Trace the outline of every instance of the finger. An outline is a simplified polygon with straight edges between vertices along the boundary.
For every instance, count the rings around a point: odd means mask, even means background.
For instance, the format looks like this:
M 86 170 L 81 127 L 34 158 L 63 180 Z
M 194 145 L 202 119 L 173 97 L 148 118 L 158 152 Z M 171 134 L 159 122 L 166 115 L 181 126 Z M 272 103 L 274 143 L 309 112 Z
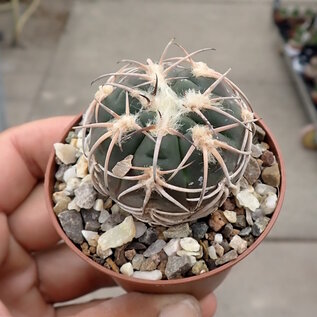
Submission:
M 12 317 L 12 316 L 8 310 L 4 305 L 0 299 L 0 317 Z
M 40 284 L 39 287 L 43 295 L 48 302 L 60 302 L 69 300 L 106 286 L 113 286 L 115 285 L 112 279 L 103 273 L 97 270 L 80 258 L 64 244 L 59 244 L 52 249 L 35 255 L 37 265 Z
M 52 247 L 59 241 L 59 237 L 54 228 L 49 218 L 45 203 L 44 194 L 44 188 L 42 183 L 39 183 L 20 206 L 14 211 L 16 212 L 10 214 L 9 219 L 10 232 L 12 233 L 17 241 L 28 251 L 40 251 Z
M 4 213 L 0 212 L 0 269 L 2 265 L 5 261 L 6 261 L 9 250 L 9 240 L 10 234 L 8 224 L 7 217 Z
M 103 317 L 107 316 L 116 317 L 133 317 L 137 316 L 158 317 L 201 317 L 202 315 L 201 305 L 195 298 L 189 295 L 180 294 L 158 295 L 135 293 L 129 293 L 119 297 L 104 301 L 95 301 L 88 303 L 65 307 L 61 307 L 57 309 L 57 317 L 69 317 L 73 316 L 82 317 L 86 316 Z
M 210 317 L 214 316 L 215 313 L 217 308 L 217 303 L 216 296 L 212 293 L 209 294 L 209 295 L 205 297 L 200 301 L 202 312 L 202 317 Z
M 48 159 L 54 144 L 60 138 L 63 131 L 73 118 L 71 117 L 57 117 L 30 123 L 14 128 L 8 130 L 0 134 L 0 146 L 1 150 L 0 159 L 1 172 L 0 185 L 0 209 L 7 213 L 12 212 L 28 195 L 39 179 L 43 178 Z

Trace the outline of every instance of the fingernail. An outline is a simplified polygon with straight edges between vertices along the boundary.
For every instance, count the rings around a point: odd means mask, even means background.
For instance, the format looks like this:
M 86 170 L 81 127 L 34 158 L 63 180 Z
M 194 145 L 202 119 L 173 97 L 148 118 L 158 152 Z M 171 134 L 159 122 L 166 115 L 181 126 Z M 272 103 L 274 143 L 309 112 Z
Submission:
M 179 302 L 167 306 L 162 309 L 159 315 L 159 317 L 201 317 L 201 311 L 199 303 L 197 301 L 189 299 L 186 299 Z

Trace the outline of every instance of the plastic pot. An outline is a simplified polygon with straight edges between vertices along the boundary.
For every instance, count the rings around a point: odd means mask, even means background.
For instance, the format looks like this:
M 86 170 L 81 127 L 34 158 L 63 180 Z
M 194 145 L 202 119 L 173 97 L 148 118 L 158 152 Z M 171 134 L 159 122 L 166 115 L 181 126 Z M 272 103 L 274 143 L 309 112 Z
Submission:
M 149 293 L 188 293 L 200 298 L 215 290 L 226 277 L 232 267 L 249 255 L 263 240 L 268 234 L 276 221 L 281 209 L 285 193 L 285 167 L 282 159 L 281 152 L 272 134 L 261 119 L 258 123 L 266 132 L 266 142 L 270 145 L 270 149 L 275 155 L 281 171 L 281 180 L 278 200 L 276 208 L 266 229 L 249 248 L 234 260 L 206 273 L 196 276 L 172 280 L 167 280 L 153 281 L 138 279 L 120 274 L 106 268 L 95 262 L 87 256 L 83 254 L 67 236 L 61 227 L 57 218 L 53 210 L 53 204 L 52 197 L 55 180 L 54 176 L 56 171 L 55 154 L 53 149 L 50 157 L 46 172 L 45 181 L 45 188 L 46 202 L 49 214 L 55 228 L 60 236 L 70 248 L 80 257 L 96 269 L 113 278 L 117 284 L 121 286 L 128 292 L 133 291 Z M 81 114 L 68 126 L 60 142 L 63 142 L 71 128 L 79 122 L 81 118 Z

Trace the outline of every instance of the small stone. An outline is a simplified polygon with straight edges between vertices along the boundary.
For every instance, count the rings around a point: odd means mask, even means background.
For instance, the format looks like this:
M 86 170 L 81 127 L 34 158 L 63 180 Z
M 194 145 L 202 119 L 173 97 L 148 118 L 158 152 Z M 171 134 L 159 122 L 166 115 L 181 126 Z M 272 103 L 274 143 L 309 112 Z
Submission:
M 83 243 L 84 239 L 81 232 L 82 232 L 83 228 L 83 223 L 81 215 L 77 212 L 72 210 L 68 210 L 60 213 L 58 215 L 59 220 L 63 229 L 68 237 L 75 243 L 79 244 Z
M 237 218 L 237 220 L 235 224 L 235 227 L 242 229 L 242 228 L 246 227 L 247 223 L 246 221 L 246 217 L 243 215 L 238 215 Z
M 234 250 L 232 250 L 226 253 L 220 258 L 219 257 L 216 261 L 215 259 L 215 263 L 217 266 L 222 265 L 235 259 L 238 257 L 238 253 Z
M 253 236 L 253 235 L 250 234 L 250 235 L 244 237 L 244 240 L 248 242 L 247 243 L 248 247 L 254 243 L 255 239 Z
M 152 271 L 156 269 L 158 264 L 151 258 L 148 258 L 146 259 L 142 262 L 140 267 L 140 271 Z
M 264 200 L 261 204 L 261 208 L 265 215 L 269 215 L 273 213 L 276 207 L 277 203 L 277 199 L 278 199 L 276 194 L 272 193 L 270 193 Z
M 124 254 L 126 259 L 130 261 L 132 261 L 135 255 L 136 255 L 136 250 L 134 249 L 129 250 L 125 251 L 125 252 Z
M 143 235 L 147 229 L 147 227 L 143 222 L 135 221 L 136 233 L 135 238 L 137 239 Z
M 222 257 L 224 253 L 224 249 L 220 244 L 216 243 L 212 245 L 214 246 L 217 256 L 218 255 L 220 257 Z
M 65 142 L 69 144 L 70 143 L 72 139 L 76 138 L 76 133 L 73 131 L 69 131 L 69 132 L 65 140 Z
M 85 230 L 94 231 L 98 231 L 100 228 L 100 224 L 98 220 L 100 214 L 101 213 L 93 209 L 88 210 L 84 209 L 82 209 L 81 212 L 85 225 Z M 77 202 L 77 200 L 74 201 Z
M 223 210 L 228 210 L 232 211 L 235 210 L 236 206 L 234 202 L 231 198 L 227 198 L 221 207 L 222 207 Z
M 128 155 L 126 158 L 121 161 L 117 162 L 117 164 L 113 167 L 112 172 L 115 176 L 117 176 L 121 178 L 125 176 L 130 170 L 132 166 L 133 155 Z
M 180 239 L 171 239 L 164 247 L 163 249 L 168 256 L 176 255 L 177 251 L 181 250 L 180 241 Z
M 246 189 L 239 192 L 236 197 L 240 205 L 250 209 L 250 210 L 255 211 L 258 207 L 259 209 L 260 204 L 256 196 L 248 190 Z
M 271 147 L 265 142 L 261 142 L 259 145 L 262 151 L 263 152 L 269 149 Z
M 133 258 L 132 263 L 134 270 L 140 270 L 141 265 L 145 259 L 143 255 L 141 254 L 136 254 Z
M 112 206 L 113 202 L 111 198 L 110 197 L 108 198 L 107 199 L 104 204 L 104 209 L 109 210 Z
M 122 214 L 118 212 L 119 213 L 111 214 L 103 224 L 102 222 L 101 229 L 101 230 L 106 232 L 107 231 L 111 229 L 117 225 L 123 222 L 125 218 L 126 217 Z
M 148 249 L 143 252 L 144 257 L 149 257 L 160 252 L 166 245 L 166 242 L 163 240 L 159 240 L 161 239 L 157 240 L 147 248 Z
M 92 186 L 92 178 L 90 174 L 88 174 L 88 175 L 84 177 L 81 181 L 81 185 L 85 183 L 91 184 Z
M 68 204 L 70 203 L 71 199 L 70 197 L 64 196 L 65 197 L 60 197 L 59 201 L 57 202 L 53 208 L 54 211 L 57 215 L 62 212 L 68 209 Z
M 275 158 L 273 153 L 270 151 L 266 150 L 261 156 L 260 158 L 263 162 L 263 166 L 270 166 L 275 162 Z
M 105 259 L 114 253 L 113 252 L 111 249 L 102 250 L 98 244 L 97 247 L 96 252 L 97 254 L 100 258 Z
M 83 254 L 87 256 L 91 256 L 90 255 L 89 245 L 85 242 L 80 245 L 80 246 Z
M 104 204 L 102 199 L 97 199 L 94 204 L 93 209 L 100 212 L 103 210 L 103 204 Z
M 95 190 L 94 189 L 93 185 L 92 185 L 88 183 L 85 183 L 81 185 L 75 190 L 76 203 L 80 208 L 89 209 L 93 208 L 96 198 L 97 194 Z
M 147 247 L 143 244 L 139 242 L 135 241 L 132 242 L 127 245 L 126 250 L 136 249 L 134 250 L 138 251 L 142 251 L 146 250 Z
M 227 239 L 231 239 L 231 238 L 234 234 L 233 235 L 233 230 L 234 230 L 232 225 L 233 224 L 229 223 L 223 228 L 222 233 L 223 237 Z
M 223 214 L 220 210 L 216 210 L 218 211 L 213 212 L 210 217 L 209 222 L 209 226 L 216 232 L 220 231 L 228 221 L 226 219 Z
M 243 229 L 239 232 L 239 234 L 242 238 L 243 237 L 247 236 L 251 233 L 252 229 L 251 227 L 247 227 Z
M 192 256 L 196 258 L 201 258 L 203 255 L 203 251 L 201 247 L 200 246 L 200 250 L 198 251 L 192 251 L 180 250 L 175 253 L 179 256 Z
M 215 247 L 213 246 L 209 246 L 208 249 L 208 254 L 211 259 L 216 260 L 218 258 Z
M 82 234 L 83 236 L 90 246 L 92 246 L 96 247 L 98 243 L 99 236 L 97 232 L 85 230 L 82 230 Z
M 179 277 L 183 277 L 191 268 L 192 266 L 190 257 L 185 255 L 186 256 L 169 256 L 165 271 L 165 276 L 166 274 L 167 279 L 171 279 Z
M 167 230 L 163 232 L 165 239 L 180 238 L 184 238 L 189 236 L 192 232 L 190 228 L 188 223 L 184 223 L 184 224 L 179 225 L 168 228 Z
M 278 187 L 280 184 L 280 173 L 279 169 L 278 164 L 273 164 L 272 166 L 264 168 L 262 172 L 262 178 L 264 183 L 271 186 L 276 187 Z
M 64 175 L 65 171 L 69 169 L 69 166 L 67 165 L 61 164 L 55 174 L 55 179 L 61 182 L 64 181 Z
M 198 242 L 194 239 L 190 237 L 185 237 L 187 238 L 182 238 L 180 241 L 180 246 L 181 246 L 183 250 L 193 252 L 198 252 L 200 250 L 200 246 Z
M 262 151 L 260 147 L 259 148 L 258 144 L 252 144 L 251 149 L 251 153 L 252 157 L 257 158 L 258 158 L 262 155 Z
M 199 243 L 202 248 L 203 253 L 203 257 L 205 260 L 208 259 L 208 250 L 209 244 L 207 240 L 202 240 L 200 241 L 199 242 Z
M 119 273 L 119 269 L 115 262 L 112 259 L 108 257 L 106 260 L 106 262 L 107 266 L 111 268 L 114 272 Z
M 255 128 L 256 128 L 255 135 L 257 138 L 257 140 L 261 142 L 262 141 L 264 141 L 266 134 L 265 130 L 258 125 L 256 123 Z
M 110 217 L 110 215 L 108 211 L 103 209 L 103 210 L 100 211 L 100 214 L 98 220 L 99 223 L 102 224 Z M 94 209 L 96 210 L 95 207 Z
M 58 191 L 64 191 L 66 188 L 66 183 L 62 182 L 63 183 L 58 183 L 60 184 L 56 183 L 57 192 Z
M 261 170 L 257 161 L 257 160 L 252 157 L 250 157 L 250 160 L 245 171 L 244 176 L 247 180 L 250 185 L 254 184 L 256 180 L 260 177 L 261 173 Z
M 228 242 L 227 239 L 224 239 L 220 245 L 223 247 L 224 251 L 224 253 L 225 253 L 231 250 L 231 247 L 230 247 Z
M 106 250 L 106 249 L 119 247 L 131 241 L 132 241 L 135 236 L 135 228 L 132 216 L 128 216 L 122 223 L 111 229 L 101 235 L 98 241 L 98 246 L 100 246 L 102 250 Z
M 193 265 L 192 269 L 192 273 L 195 275 L 199 275 L 201 274 L 209 271 L 207 266 L 204 260 L 200 260 L 198 261 Z
M 120 208 L 118 204 L 114 204 L 113 206 L 112 204 L 111 210 L 112 214 L 119 213 L 120 212 Z
M 209 270 L 210 271 L 216 268 L 215 260 L 211 259 L 209 259 L 205 260 L 205 261 Z
M 157 234 L 157 233 L 154 228 L 150 227 L 149 227 L 142 236 L 138 239 L 139 241 L 140 242 L 145 244 L 149 246 L 150 245 L 156 241 L 158 237 Z
M 246 221 L 248 225 L 252 226 L 253 224 L 252 214 L 250 210 L 248 209 L 246 209 Z
M 262 217 L 264 218 L 258 218 L 254 223 L 252 227 L 252 234 L 256 237 L 260 236 L 263 231 L 264 231 L 268 224 L 270 220 L 270 218 L 266 217 Z
M 230 223 L 235 223 L 237 220 L 237 216 L 235 212 L 236 211 L 232 211 L 226 210 L 223 213 L 223 214 Z
M 217 243 L 221 244 L 223 241 L 223 235 L 221 233 L 217 233 L 214 238 L 214 242 Z
M 132 276 L 135 278 L 147 280 L 161 280 L 162 278 L 162 274 L 160 270 L 153 270 L 155 271 L 144 272 L 142 271 L 134 272 Z
M 205 235 L 208 230 L 208 225 L 204 222 L 197 222 L 191 225 L 191 227 L 192 233 L 194 238 L 198 240 L 203 239 Z
M 95 246 L 91 246 L 90 245 L 89 250 L 91 254 L 91 255 L 96 253 L 96 247 Z
M 266 184 L 258 183 L 255 187 L 255 192 L 262 196 L 265 196 L 271 193 L 277 194 L 277 189 L 274 187 Z
M 63 179 L 67 184 L 69 180 L 73 178 L 77 178 L 76 171 L 76 166 L 70 166 L 65 172 L 63 178 Z
M 76 203 L 75 199 L 74 199 L 68 204 L 68 208 L 66 209 L 71 210 L 77 210 L 75 211 L 80 212 L 80 208 Z
M 84 155 L 82 155 L 78 160 L 76 166 L 76 174 L 78 178 L 84 178 L 87 174 L 88 176 L 88 162 Z
M 125 246 L 120 246 L 122 247 L 119 247 L 115 249 L 114 258 L 114 262 L 119 266 L 121 266 L 127 262 L 126 258 L 125 257 Z
M 243 240 L 239 235 L 235 235 L 231 240 L 229 244 L 231 248 L 237 251 L 238 253 L 239 254 L 243 253 L 247 248 L 247 241 Z
M 76 162 L 77 158 L 77 149 L 71 145 L 70 144 L 56 143 L 54 145 L 56 155 L 61 162 L 67 165 L 67 164 L 71 164 Z
M 132 276 L 134 272 L 132 264 L 129 262 L 128 262 L 124 264 L 120 267 L 120 272 L 125 275 L 128 276 Z
M 74 195 L 74 192 L 80 185 L 81 184 L 80 179 L 79 179 L 76 177 L 72 178 L 71 178 L 67 181 L 66 185 L 65 192 L 69 193 L 69 195 Z

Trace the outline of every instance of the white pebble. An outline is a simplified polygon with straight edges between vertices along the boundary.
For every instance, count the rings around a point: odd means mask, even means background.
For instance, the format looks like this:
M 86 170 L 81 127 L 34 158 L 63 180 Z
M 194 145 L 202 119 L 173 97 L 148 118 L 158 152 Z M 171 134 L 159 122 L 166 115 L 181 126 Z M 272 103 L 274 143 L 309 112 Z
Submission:
M 243 190 L 239 192 L 236 197 L 240 205 L 250 209 L 250 210 L 255 211 L 258 207 L 259 209 L 260 204 L 258 200 L 253 193 L 252 193 L 248 190 Z
M 92 179 L 90 174 L 88 174 L 88 175 L 84 177 L 81 181 L 81 185 L 85 183 L 89 183 L 92 184 Z
M 147 226 L 142 222 L 136 221 L 135 220 L 134 225 L 135 223 L 136 233 L 135 237 L 136 239 L 140 237 L 144 234 L 147 229 Z
M 120 267 L 120 272 L 125 275 L 130 276 L 132 276 L 134 272 L 134 270 L 132 264 L 129 262 L 128 262 L 124 264 Z
M 119 247 L 131 241 L 132 241 L 135 236 L 136 231 L 134 223 L 132 216 L 127 216 L 124 221 L 118 225 L 110 229 L 106 232 L 101 235 L 98 241 L 98 245 L 101 249 L 102 250 L 106 250 L 110 248 L 114 248 Z
M 64 191 L 61 191 L 53 193 L 53 200 L 55 204 L 68 198 L 65 197 L 67 197 L 67 193 L 64 192 Z
M 216 235 L 215 233 L 214 242 L 220 244 L 223 242 L 223 237 L 221 233 L 217 233 Z
M 278 199 L 276 194 L 274 193 L 270 193 L 265 199 L 262 203 L 261 205 L 261 209 L 264 211 L 265 215 L 270 215 L 275 210 L 277 203 L 277 199 Z
M 103 204 L 104 204 L 102 199 L 97 199 L 94 204 L 93 209 L 97 211 L 102 211 L 103 209 Z
M 252 215 L 251 211 L 247 208 L 245 209 L 246 215 L 246 220 L 249 226 L 252 226 L 254 222 L 253 223 Z
M 113 214 L 118 213 L 120 211 L 120 207 L 116 204 L 114 204 L 111 208 L 112 215 Z
M 175 253 L 179 256 L 183 256 L 185 255 L 189 256 L 193 256 L 197 258 L 201 258 L 203 254 L 202 248 L 201 247 L 199 251 L 192 251 L 180 250 Z
M 106 210 L 101 210 L 98 220 L 99 223 L 103 224 L 110 216 L 109 212 Z
M 111 198 L 109 197 L 104 204 L 104 209 L 108 209 L 107 210 L 111 208 L 112 204 L 113 203 Z
M 54 146 L 56 155 L 65 165 L 71 164 L 76 162 L 77 158 L 76 153 L 77 155 L 77 149 L 73 146 L 69 144 L 57 143 L 54 144 Z
M 236 223 L 237 219 L 237 217 L 236 212 L 227 210 L 226 209 L 223 213 L 226 219 L 231 223 Z
M 132 276 L 135 278 L 149 280 L 161 280 L 162 278 L 162 274 L 160 270 L 155 270 L 151 271 L 138 271 L 134 272 Z
M 76 178 L 73 178 L 69 179 L 66 185 L 65 191 L 69 193 L 71 195 L 73 195 L 75 190 L 79 187 L 81 183 L 79 179 L 75 177 Z
M 180 244 L 181 246 L 185 251 L 196 252 L 200 250 L 200 246 L 198 242 L 194 239 L 190 237 L 185 237 L 180 240 Z
M 71 167 L 67 169 L 64 173 L 64 174 L 63 178 L 66 183 L 70 180 L 70 179 L 75 178 L 77 177 L 76 170 L 76 166 L 71 166 Z
M 218 256 L 221 257 L 224 255 L 224 249 L 220 244 L 216 243 L 214 244 L 213 245 Z
M 99 257 L 103 259 L 107 258 L 108 257 L 113 253 L 111 249 L 102 250 L 100 246 L 98 244 L 97 247 L 96 252 Z
M 208 249 L 208 254 L 211 259 L 216 260 L 218 257 L 214 246 L 209 246 Z
M 173 238 L 167 243 L 163 249 L 168 256 L 176 255 L 177 251 L 181 250 L 180 241 L 180 239 L 178 238 Z
M 247 249 L 247 241 L 243 240 L 239 235 L 235 235 L 231 240 L 229 244 L 230 247 L 238 252 L 239 255 Z
M 256 192 L 257 193 L 262 196 L 269 195 L 267 194 L 273 193 L 275 194 L 277 192 L 276 188 L 275 188 L 272 186 L 266 184 L 259 183 L 255 186 L 255 190 Z
M 81 208 L 78 206 L 75 199 L 73 199 L 68 205 L 68 210 L 75 210 L 79 212 Z
M 82 234 L 90 246 L 92 246 L 96 247 L 98 243 L 99 236 L 97 232 L 85 230 L 82 230 Z
M 77 177 L 82 178 L 83 178 L 88 175 L 88 164 L 87 160 L 83 154 L 78 160 L 76 166 L 76 171 Z

